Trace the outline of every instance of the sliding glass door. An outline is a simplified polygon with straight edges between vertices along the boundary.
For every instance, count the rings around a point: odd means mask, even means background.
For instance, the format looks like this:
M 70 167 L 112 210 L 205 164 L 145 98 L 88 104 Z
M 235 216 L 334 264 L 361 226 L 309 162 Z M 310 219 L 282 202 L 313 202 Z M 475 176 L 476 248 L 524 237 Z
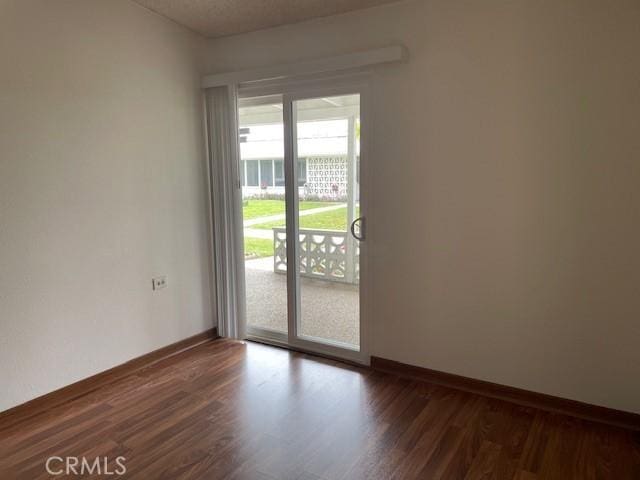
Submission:
M 239 101 L 240 150 L 240 171 L 243 205 L 247 325 L 249 337 L 288 345 L 296 348 L 364 362 L 360 308 L 360 262 L 364 238 L 363 211 L 360 176 L 361 160 L 361 92 L 354 88 L 339 91 L 333 90 L 265 96 L 242 97 Z

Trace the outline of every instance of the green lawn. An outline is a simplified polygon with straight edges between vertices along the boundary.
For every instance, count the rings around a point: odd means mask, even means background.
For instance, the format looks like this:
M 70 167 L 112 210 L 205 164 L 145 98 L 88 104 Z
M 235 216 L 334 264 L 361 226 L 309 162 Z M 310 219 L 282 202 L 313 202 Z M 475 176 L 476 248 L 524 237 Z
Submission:
M 251 238 L 245 237 L 244 249 L 245 256 L 250 256 L 258 258 L 273 256 L 274 255 L 273 244 L 273 240 L 269 239 Z
M 264 216 L 267 216 L 285 213 L 285 204 L 284 200 L 275 200 L 250 199 L 243 201 L 243 219 L 248 220 Z M 305 201 L 301 201 L 298 209 L 303 210 L 328 206 L 334 204 L 331 202 Z
M 346 205 L 344 207 L 326 212 L 309 215 L 304 215 L 299 217 L 299 224 L 300 228 L 336 230 L 339 231 L 346 231 L 347 227 L 346 222 Z M 274 227 L 283 226 L 283 221 L 278 222 L 270 222 L 256 225 L 252 228 L 266 229 L 270 229 Z M 359 215 L 359 208 L 357 208 L 356 217 Z
M 346 218 L 346 205 L 335 210 L 299 217 L 300 228 L 336 230 L 347 231 Z M 284 200 L 268 200 L 252 199 L 245 201 L 243 206 L 244 218 L 245 220 L 282 213 L 286 210 Z M 273 240 L 245 237 L 245 256 L 259 258 L 273 256 Z M 318 202 L 304 201 L 300 203 L 300 210 L 323 207 L 336 204 L 331 202 Z M 284 220 L 258 224 L 251 228 L 270 229 L 274 227 L 282 227 L 286 224 Z M 359 213 L 359 208 L 357 208 L 356 217 Z

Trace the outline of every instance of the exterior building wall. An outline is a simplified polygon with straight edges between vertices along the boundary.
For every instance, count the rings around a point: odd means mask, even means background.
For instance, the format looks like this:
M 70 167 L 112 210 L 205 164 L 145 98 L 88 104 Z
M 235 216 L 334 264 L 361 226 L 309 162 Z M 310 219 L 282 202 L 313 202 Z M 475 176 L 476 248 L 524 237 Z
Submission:
M 320 198 L 346 200 L 347 196 L 347 158 L 345 154 L 338 156 L 313 156 L 305 157 L 306 163 L 306 182 L 299 187 L 299 194 L 301 198 Z M 285 187 L 268 185 L 261 187 L 260 185 L 254 186 L 242 185 L 242 193 L 244 198 L 251 197 L 268 196 L 272 195 L 277 196 L 285 194 Z M 262 184 L 261 176 L 257 183 Z M 260 161 L 258 158 L 251 161 Z M 356 192 L 360 190 L 356 187 Z
M 307 157 L 307 182 L 305 186 L 305 194 L 309 196 L 346 198 L 347 192 L 347 161 L 346 156 L 318 156 L 318 157 Z

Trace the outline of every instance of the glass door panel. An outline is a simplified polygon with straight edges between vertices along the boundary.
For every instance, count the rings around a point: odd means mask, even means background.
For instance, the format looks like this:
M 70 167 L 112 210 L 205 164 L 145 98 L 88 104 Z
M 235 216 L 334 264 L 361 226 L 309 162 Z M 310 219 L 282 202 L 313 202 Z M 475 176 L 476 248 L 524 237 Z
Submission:
M 296 250 L 298 258 L 297 293 L 297 337 L 304 340 L 356 351 L 360 350 L 359 240 L 352 234 L 351 225 L 356 226 L 360 211 L 359 165 L 360 147 L 360 94 L 344 95 L 293 100 L 292 106 L 294 153 L 298 184 L 297 207 L 298 215 L 298 244 Z
M 287 308 L 288 302 L 287 292 L 286 235 L 285 188 L 283 167 L 284 151 L 283 97 L 275 96 L 244 98 L 239 99 L 238 112 L 242 201 L 244 241 L 246 308 L 248 334 L 256 336 L 278 336 L 285 339 L 288 332 Z

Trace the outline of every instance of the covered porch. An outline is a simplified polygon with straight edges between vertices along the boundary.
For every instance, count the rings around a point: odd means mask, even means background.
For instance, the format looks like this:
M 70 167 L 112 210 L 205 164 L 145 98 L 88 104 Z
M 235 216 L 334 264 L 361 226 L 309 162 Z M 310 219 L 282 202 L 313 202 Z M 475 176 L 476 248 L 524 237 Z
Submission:
M 358 345 L 360 333 L 359 327 L 359 294 L 357 285 L 318 280 L 302 277 L 301 282 L 301 301 L 302 311 L 301 326 L 303 335 L 332 340 L 351 345 Z M 287 321 L 286 276 L 273 273 L 273 258 L 268 257 L 257 259 L 247 260 L 245 264 L 247 299 L 247 316 L 255 327 L 282 332 L 287 331 Z

